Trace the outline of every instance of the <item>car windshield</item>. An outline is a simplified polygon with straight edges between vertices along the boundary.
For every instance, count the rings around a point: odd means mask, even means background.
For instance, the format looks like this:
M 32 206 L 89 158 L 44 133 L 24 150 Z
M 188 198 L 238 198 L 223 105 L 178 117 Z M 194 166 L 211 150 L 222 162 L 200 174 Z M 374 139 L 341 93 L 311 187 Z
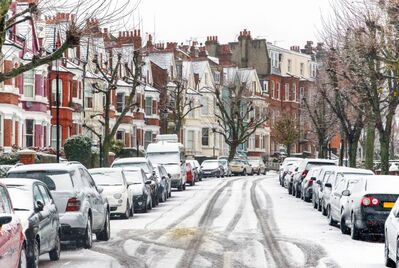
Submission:
M 154 164 L 159 164 L 176 163 L 180 163 L 180 160 L 179 153 L 175 152 L 159 152 L 155 153 L 147 153 L 147 158 Z
M 111 167 L 117 168 L 115 167 L 126 168 L 142 168 L 146 173 L 150 173 L 150 170 L 148 164 L 145 162 L 128 162 L 124 163 L 116 163 Z
M 219 166 L 219 161 L 215 160 L 217 161 L 205 161 L 202 163 L 202 167 L 205 168 L 218 168 Z
M 116 172 L 90 172 L 96 184 L 96 185 L 103 186 L 119 186 L 123 185 L 123 178 L 120 171 Z
M 252 165 L 259 165 L 259 163 L 260 165 L 259 160 L 249 160 L 248 162 Z
M 124 172 L 127 182 L 135 184 L 142 184 L 143 182 L 142 176 L 140 171 L 139 170 L 135 171 L 131 171 L 127 170 L 128 171 L 124 171 Z
M 306 170 L 310 170 L 312 167 L 319 166 L 329 166 L 331 165 L 332 166 L 336 164 L 332 162 L 311 162 L 307 163 L 305 170 L 306 168 Z
M 7 187 L 10 195 L 14 210 L 17 211 L 32 211 L 33 209 L 33 199 L 31 190 L 27 188 L 15 186 L 16 187 L 8 185 Z
M 56 191 L 69 191 L 73 189 L 73 185 L 72 180 L 70 175 L 67 171 L 49 170 L 45 170 L 41 171 L 32 171 L 16 172 L 12 172 L 8 173 L 7 178 L 24 178 L 35 179 L 41 181 L 46 184 L 49 190 Z

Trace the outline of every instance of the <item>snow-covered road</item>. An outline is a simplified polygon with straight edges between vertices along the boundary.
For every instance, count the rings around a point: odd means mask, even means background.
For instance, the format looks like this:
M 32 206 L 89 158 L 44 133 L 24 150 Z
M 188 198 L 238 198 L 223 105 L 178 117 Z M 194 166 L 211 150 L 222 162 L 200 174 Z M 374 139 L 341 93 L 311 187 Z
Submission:
M 52 263 L 47 260 L 47 255 L 41 258 L 41 267 L 128 267 L 158 267 L 162 268 L 177 267 L 333 267 L 383 267 L 383 243 L 377 242 L 354 241 L 348 236 L 342 235 L 338 228 L 328 226 L 326 219 L 309 204 L 288 195 L 286 190 L 279 185 L 276 174 L 266 176 L 238 177 L 219 179 L 207 179 L 183 192 L 173 192 L 171 197 L 166 203 L 162 203 L 147 214 L 136 213 L 131 220 L 111 220 L 112 238 L 107 242 L 96 242 L 92 250 L 70 250 L 62 252 L 61 261 Z

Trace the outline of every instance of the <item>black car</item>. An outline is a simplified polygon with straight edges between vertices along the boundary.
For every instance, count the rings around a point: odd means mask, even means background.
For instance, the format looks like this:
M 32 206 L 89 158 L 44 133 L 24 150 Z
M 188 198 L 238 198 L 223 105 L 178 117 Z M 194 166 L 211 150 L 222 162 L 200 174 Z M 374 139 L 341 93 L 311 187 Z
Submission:
M 147 179 L 145 172 L 140 168 L 127 168 L 123 170 L 126 180 L 129 184 L 129 188 L 132 188 L 133 194 L 134 211 L 141 211 L 145 213 L 153 207 L 153 203 L 151 191 L 151 185 L 152 181 Z
M 28 179 L 5 179 L 1 181 L 7 186 L 16 214 L 20 217 L 26 238 L 26 248 L 28 267 L 39 267 L 39 256 L 48 252 L 51 260 L 55 261 L 60 258 L 60 236 L 61 228 L 58 211 L 55 203 L 45 183 L 36 180 Z
M 343 190 L 342 195 L 348 197 L 348 207 L 345 211 L 346 215 L 342 215 L 344 216 L 346 226 L 350 228 L 352 239 L 359 240 L 365 233 L 382 235 L 384 232 L 384 225 L 387 218 L 399 195 L 399 181 L 397 176 L 369 175 L 370 176 L 365 176 L 352 186 L 352 190 Z

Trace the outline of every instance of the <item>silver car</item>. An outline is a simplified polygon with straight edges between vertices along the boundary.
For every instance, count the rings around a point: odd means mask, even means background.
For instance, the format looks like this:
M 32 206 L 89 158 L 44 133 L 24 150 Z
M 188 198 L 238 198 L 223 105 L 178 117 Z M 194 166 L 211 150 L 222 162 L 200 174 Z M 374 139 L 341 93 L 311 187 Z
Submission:
M 36 179 L 45 183 L 51 192 L 58 210 L 61 226 L 61 241 L 76 241 L 78 246 L 82 246 L 86 248 L 92 248 L 92 233 L 96 234 L 98 240 L 108 241 L 110 237 L 110 208 L 107 200 L 102 197 L 95 184 L 91 176 L 85 167 L 77 162 L 69 162 L 57 164 L 43 164 L 23 165 L 10 169 L 7 174 L 7 178 L 23 178 Z

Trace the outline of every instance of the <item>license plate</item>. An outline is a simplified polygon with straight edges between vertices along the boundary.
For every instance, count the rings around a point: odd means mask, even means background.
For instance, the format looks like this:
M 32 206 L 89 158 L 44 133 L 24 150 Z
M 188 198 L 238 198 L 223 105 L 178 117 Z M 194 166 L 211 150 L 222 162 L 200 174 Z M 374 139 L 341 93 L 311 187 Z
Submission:
M 384 202 L 383 205 L 384 208 L 393 208 L 394 204 L 396 203 L 393 202 Z

